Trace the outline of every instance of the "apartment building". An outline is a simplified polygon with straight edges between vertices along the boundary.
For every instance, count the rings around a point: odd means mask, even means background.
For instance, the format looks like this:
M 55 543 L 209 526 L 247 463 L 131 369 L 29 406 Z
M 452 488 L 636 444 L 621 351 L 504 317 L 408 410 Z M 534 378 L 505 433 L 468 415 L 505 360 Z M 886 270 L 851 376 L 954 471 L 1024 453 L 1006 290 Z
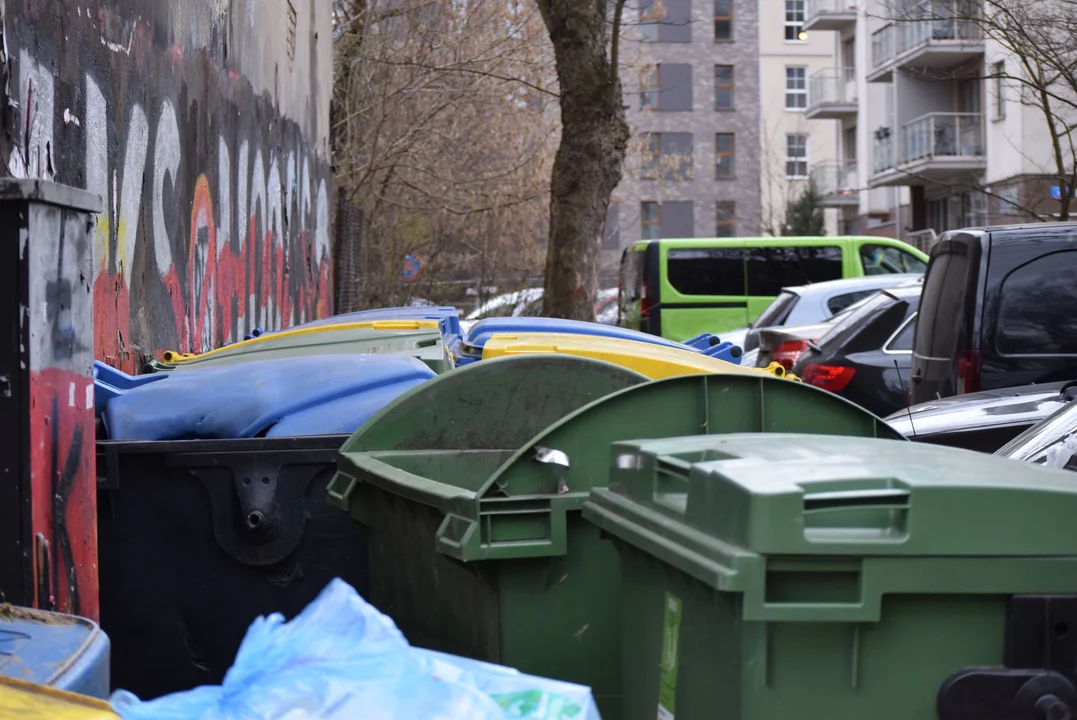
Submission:
M 855 84 L 846 70 L 836 66 L 832 32 L 809 32 L 805 26 L 808 0 L 758 0 L 760 24 L 761 184 L 761 229 L 764 234 L 782 234 L 788 207 L 806 190 L 809 178 L 834 184 L 838 182 L 836 161 L 841 117 L 856 108 Z M 839 210 L 834 208 L 827 211 L 828 234 L 839 231 Z
M 604 243 L 604 268 L 619 259 L 619 249 L 641 239 L 668 237 L 700 237 L 752 235 L 760 233 L 760 153 L 759 36 L 757 0 L 641 0 L 625 7 L 630 15 L 622 43 L 629 67 L 622 72 L 627 118 L 642 148 L 628 160 L 624 179 L 613 195 Z
M 1047 177 L 1054 161 L 1042 111 L 1016 101 L 1017 89 L 997 77 L 1015 71 L 1016 60 L 997 44 L 985 40 L 979 24 L 969 18 L 979 12 L 977 0 L 923 0 L 901 4 L 867 0 L 808 0 L 807 32 L 833 32 L 844 76 L 857 94 L 854 102 L 839 93 L 813 95 L 807 115 L 812 119 L 837 118 L 842 125 L 836 169 L 814 168 L 827 205 L 840 209 L 846 231 L 889 235 L 925 244 L 936 233 L 964 226 L 1029 220 L 1028 208 L 1042 215 L 1057 211 L 1058 182 Z

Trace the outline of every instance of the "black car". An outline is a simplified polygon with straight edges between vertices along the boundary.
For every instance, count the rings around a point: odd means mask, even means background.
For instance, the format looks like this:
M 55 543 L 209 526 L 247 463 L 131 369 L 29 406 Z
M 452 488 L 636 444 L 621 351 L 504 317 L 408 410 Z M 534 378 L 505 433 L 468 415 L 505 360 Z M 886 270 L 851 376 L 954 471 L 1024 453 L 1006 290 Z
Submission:
M 1077 374 L 1077 223 L 1071 222 L 966 229 L 947 232 L 933 248 L 925 279 L 911 365 L 911 396 L 914 404 L 955 395 L 1012 386 L 1070 380 Z
M 993 390 L 945 398 L 920 404 L 898 411 L 886 418 L 888 424 L 911 440 L 990 453 L 994 453 L 1018 435 L 1077 398 L 1077 381 L 1067 381 Z
M 791 368 L 804 382 L 833 392 L 880 416 L 885 416 L 907 405 L 908 371 L 917 311 L 919 305 L 921 284 L 916 282 L 881 291 L 836 325 L 816 342 L 810 343 Z

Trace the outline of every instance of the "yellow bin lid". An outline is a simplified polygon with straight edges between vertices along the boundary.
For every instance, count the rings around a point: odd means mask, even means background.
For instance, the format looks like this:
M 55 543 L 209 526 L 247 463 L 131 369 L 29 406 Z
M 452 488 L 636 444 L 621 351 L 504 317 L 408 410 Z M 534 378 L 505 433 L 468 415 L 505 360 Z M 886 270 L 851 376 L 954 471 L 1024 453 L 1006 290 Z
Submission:
M 509 355 L 543 353 L 556 353 L 576 355 L 606 361 L 635 371 L 653 380 L 686 375 L 705 374 L 726 374 L 755 376 L 766 374 L 793 379 L 798 378 L 786 374 L 779 364 L 773 363 L 767 368 L 744 367 L 690 350 L 667 347 L 633 340 L 577 334 L 532 333 L 528 334 L 495 334 L 485 343 L 482 356 L 484 360 Z
M 165 351 L 162 356 L 163 363 L 173 364 L 210 356 L 226 350 L 230 351 L 266 341 L 317 333 L 328 333 L 356 329 L 396 331 L 439 329 L 438 321 L 433 319 L 381 319 L 337 324 L 276 331 L 209 351 L 198 355 L 187 353 L 182 354 L 175 351 Z
M 105 701 L 11 678 L 0 677 L 0 718 L 18 718 L 22 720 L 118 720 L 119 715 L 113 712 Z

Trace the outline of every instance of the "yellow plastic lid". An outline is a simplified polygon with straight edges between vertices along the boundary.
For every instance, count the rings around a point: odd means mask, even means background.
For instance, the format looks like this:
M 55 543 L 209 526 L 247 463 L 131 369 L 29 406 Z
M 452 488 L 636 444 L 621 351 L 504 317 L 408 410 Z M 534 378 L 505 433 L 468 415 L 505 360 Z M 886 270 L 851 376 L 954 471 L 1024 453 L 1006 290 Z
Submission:
M 11 678 L 0 677 L 0 718 L 19 718 L 23 720 L 116 720 L 120 718 L 105 701 Z
M 744 367 L 691 350 L 667 347 L 633 340 L 577 334 L 532 333 L 528 334 L 495 334 L 484 344 L 483 360 L 508 355 L 543 353 L 560 353 L 587 357 L 613 363 L 640 373 L 653 380 L 686 375 L 703 374 L 727 374 L 756 376 L 760 373 L 796 379 L 786 375 L 780 365 L 773 363 L 767 368 Z
M 197 355 L 188 353 L 181 354 L 176 351 L 165 351 L 162 356 L 162 362 L 173 364 L 210 356 L 226 350 L 230 351 L 269 340 L 273 340 L 310 334 L 359 329 L 394 331 L 433 329 L 439 329 L 438 321 L 433 319 L 382 319 L 294 329 L 269 333 Z

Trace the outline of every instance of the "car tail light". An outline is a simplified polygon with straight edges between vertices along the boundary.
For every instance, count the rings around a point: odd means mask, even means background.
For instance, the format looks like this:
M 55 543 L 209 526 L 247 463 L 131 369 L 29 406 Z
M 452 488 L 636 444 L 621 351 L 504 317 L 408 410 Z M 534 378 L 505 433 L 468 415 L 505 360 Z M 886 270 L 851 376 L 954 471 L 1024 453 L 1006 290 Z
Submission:
M 979 350 L 965 350 L 958 353 L 957 376 L 957 394 L 975 393 L 981 390 L 981 362 Z
M 779 363 L 785 370 L 789 371 L 802 352 L 808 348 L 807 341 L 803 340 L 793 340 L 784 342 L 776 349 L 771 354 L 770 361 Z
M 641 318 L 647 318 L 650 316 L 651 308 L 651 300 L 649 296 L 647 283 L 645 281 L 643 284 L 640 301 L 640 314 Z
M 844 366 L 816 364 L 809 364 L 803 369 L 802 380 L 806 383 L 831 392 L 839 392 L 846 388 L 856 373 L 855 368 Z

